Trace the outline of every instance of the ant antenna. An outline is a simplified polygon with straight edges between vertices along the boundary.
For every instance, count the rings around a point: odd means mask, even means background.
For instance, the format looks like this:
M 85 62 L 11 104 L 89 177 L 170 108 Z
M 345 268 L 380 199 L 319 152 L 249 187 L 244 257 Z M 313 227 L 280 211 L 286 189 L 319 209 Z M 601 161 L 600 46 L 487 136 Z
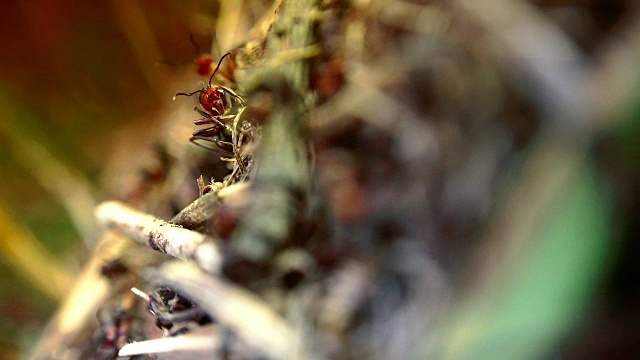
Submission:
M 184 96 L 191 96 L 197 93 L 201 93 L 204 91 L 202 90 L 198 90 L 191 93 L 178 93 L 174 95 L 173 99 L 174 101 L 176 97 L 181 95 Z
M 209 84 L 208 88 L 212 88 L 212 80 L 214 76 L 219 69 L 224 58 L 231 54 L 231 52 L 229 52 L 221 57 L 214 71 L 209 80 Z M 177 96 L 191 96 L 195 94 L 204 92 L 207 89 L 203 89 L 188 93 L 178 93 L 173 96 L 174 101 Z M 237 97 L 239 97 L 237 95 L 233 94 L 231 94 Z
M 209 84 L 210 88 L 212 86 L 211 83 L 214 76 L 220 67 L 221 64 L 225 57 L 226 57 L 229 55 L 231 55 L 231 52 L 229 52 L 222 56 L 217 65 L 217 66 L 214 71 L 209 80 Z

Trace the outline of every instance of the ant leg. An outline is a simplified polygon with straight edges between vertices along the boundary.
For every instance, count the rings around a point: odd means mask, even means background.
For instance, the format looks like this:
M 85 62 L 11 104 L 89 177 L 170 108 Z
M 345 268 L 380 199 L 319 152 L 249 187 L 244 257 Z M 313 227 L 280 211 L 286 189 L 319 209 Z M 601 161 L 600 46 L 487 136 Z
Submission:
M 230 119 L 234 116 L 232 115 L 228 115 L 224 116 L 218 116 L 214 118 L 210 116 L 205 118 L 195 119 L 194 122 L 195 125 L 199 125 L 212 124 L 217 125 L 219 126 L 221 122 L 218 120 L 226 120 Z
M 227 87 L 223 86 L 219 86 L 221 89 L 234 98 L 242 105 L 244 105 L 244 100 L 241 96 L 237 95 L 234 91 Z
M 216 144 L 233 147 L 232 143 L 227 141 L 215 139 L 212 137 L 219 135 L 221 131 L 220 127 L 214 126 L 204 129 L 198 130 L 192 134 L 192 138 L 200 139 L 204 140 L 206 137 L 208 142 L 209 141 L 215 142 Z
M 212 127 L 201 129 L 197 131 L 192 134 L 193 137 L 212 137 L 217 135 L 223 130 L 218 126 L 212 126 Z
M 226 141 L 215 139 L 214 137 L 219 135 L 221 131 L 220 127 L 214 126 L 208 128 L 199 130 L 193 133 L 192 137 L 190 139 L 191 142 L 201 147 L 211 150 L 215 152 L 226 156 L 233 153 L 227 147 L 232 147 L 230 143 Z M 209 146 L 205 144 L 200 143 L 199 141 L 203 141 L 215 143 L 216 147 Z
M 191 142 L 200 147 L 214 152 L 222 156 L 227 157 L 233 155 L 230 151 L 221 147 L 218 143 L 226 143 L 218 141 L 220 140 L 213 139 L 209 137 L 203 136 L 197 136 L 193 135 L 189 140 Z M 215 144 L 215 147 L 207 145 L 206 143 L 201 143 L 201 141 L 211 142 L 211 143 Z
M 216 143 L 219 144 L 227 146 L 233 146 L 231 142 L 220 140 L 216 140 Z
M 194 110 L 200 114 L 205 119 L 209 119 L 213 122 L 210 123 L 216 123 L 224 127 L 225 125 L 223 122 L 218 119 L 220 117 L 218 116 L 213 116 L 206 112 L 202 110 L 197 107 L 194 107 Z M 201 120 L 203 119 L 198 119 Z
M 216 125 L 219 123 L 217 123 L 210 118 L 199 118 L 201 119 L 196 119 L 193 121 L 195 125 L 216 124 Z

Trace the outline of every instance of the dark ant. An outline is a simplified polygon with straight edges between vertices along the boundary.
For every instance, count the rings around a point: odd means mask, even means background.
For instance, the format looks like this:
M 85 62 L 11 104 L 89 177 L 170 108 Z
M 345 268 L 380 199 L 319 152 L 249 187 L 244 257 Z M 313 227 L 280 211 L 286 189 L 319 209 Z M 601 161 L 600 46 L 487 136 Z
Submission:
M 113 303 L 111 303 L 99 308 L 96 315 L 100 326 L 94 332 L 94 343 L 96 347 L 94 356 L 90 357 L 86 356 L 80 356 L 80 358 L 89 358 L 99 360 L 115 360 L 119 351 L 123 346 L 132 341 L 138 341 L 144 339 L 144 332 L 140 327 L 140 319 L 136 318 L 135 314 L 137 302 L 133 294 L 128 293 L 121 297 Z
M 97 359 L 115 359 L 119 350 L 129 342 L 131 327 L 131 315 L 128 310 L 120 307 L 112 309 L 106 309 L 102 308 L 98 311 L 97 316 L 100 324 L 100 328 L 96 330 L 94 336 L 97 342 L 98 347 L 97 352 Z
M 168 287 L 162 286 L 156 288 L 149 293 L 149 309 L 156 317 L 156 325 L 166 333 L 171 336 L 178 335 L 188 331 L 196 326 L 211 323 L 212 319 L 200 308 Z
M 193 121 L 195 125 L 212 125 L 211 127 L 199 130 L 193 133 L 190 141 L 197 145 L 210 150 L 227 155 L 233 155 L 233 145 L 231 141 L 231 131 L 222 120 L 229 120 L 236 116 L 227 114 L 233 109 L 234 101 L 243 107 L 245 100 L 228 87 L 217 85 L 212 85 L 212 80 L 216 73 L 219 69 L 223 60 L 232 53 L 226 53 L 219 61 L 209 80 L 208 85 L 204 85 L 203 89 L 188 93 L 177 93 L 174 97 L 174 101 L 177 96 L 191 96 L 195 94 L 199 94 L 199 101 L 204 111 L 196 107 L 193 109 L 203 117 Z M 198 142 L 203 141 L 213 142 L 216 146 L 215 148 Z

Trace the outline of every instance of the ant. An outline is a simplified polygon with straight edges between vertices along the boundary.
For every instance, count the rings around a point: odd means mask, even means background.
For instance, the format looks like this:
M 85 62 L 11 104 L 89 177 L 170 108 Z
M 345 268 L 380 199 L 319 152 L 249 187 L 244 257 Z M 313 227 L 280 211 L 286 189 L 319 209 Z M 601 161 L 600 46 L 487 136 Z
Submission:
M 214 59 L 211 54 L 207 53 L 202 53 L 193 33 L 190 33 L 189 39 L 193 46 L 197 57 L 195 63 L 196 68 L 196 72 L 200 75 L 205 76 L 210 76 L 212 72 L 214 61 Z M 225 72 L 231 73 L 232 69 L 233 63 L 230 65 L 228 65 L 226 71 L 223 70 L 221 74 L 224 77 L 231 80 L 230 74 L 225 74 Z
M 208 54 L 202 54 L 200 55 L 199 55 L 196 61 L 196 72 L 200 75 L 204 75 L 202 76 L 208 75 L 211 70 L 212 65 L 214 61 L 212 56 Z
M 164 331 L 163 332 L 171 336 L 182 334 L 199 325 L 204 325 L 212 322 L 211 317 L 195 304 L 180 295 L 170 288 L 165 286 L 157 287 L 148 294 L 149 302 L 149 309 L 156 317 L 156 326 Z
M 212 125 L 211 127 L 199 130 L 193 133 L 190 141 L 199 146 L 220 153 L 229 154 L 233 154 L 233 143 L 229 141 L 231 138 L 231 131 L 223 121 L 237 117 L 229 114 L 235 102 L 244 108 L 244 99 L 229 88 L 221 85 L 212 85 L 212 80 L 225 58 L 232 53 L 227 53 L 221 57 L 214 71 L 210 77 L 208 85 L 204 85 L 203 89 L 188 93 L 177 93 L 174 97 L 174 101 L 177 96 L 191 96 L 195 94 L 199 94 L 199 102 L 204 110 L 195 107 L 194 110 L 203 117 L 193 121 L 195 125 Z M 216 146 L 215 148 L 198 142 L 203 141 L 213 142 Z

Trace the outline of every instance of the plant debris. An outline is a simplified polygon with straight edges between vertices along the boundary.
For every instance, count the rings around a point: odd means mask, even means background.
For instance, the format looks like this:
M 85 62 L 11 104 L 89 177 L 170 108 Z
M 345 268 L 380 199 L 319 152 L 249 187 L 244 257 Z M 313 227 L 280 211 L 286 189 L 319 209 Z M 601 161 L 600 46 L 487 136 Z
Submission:
M 212 126 L 195 132 L 191 140 L 206 141 L 215 152 L 171 151 L 162 173 L 165 186 L 155 192 L 138 187 L 131 203 L 103 202 L 95 214 L 104 226 L 145 246 L 127 247 L 101 267 L 110 284 L 109 297 L 118 303 L 132 297 L 131 286 L 146 294 L 148 301 L 130 300 L 125 310 L 100 306 L 101 322 L 86 323 L 102 332 L 97 341 L 82 339 L 83 333 L 75 332 L 58 341 L 57 353 L 70 360 L 95 350 L 96 358 L 116 358 L 115 346 L 120 356 L 163 359 L 212 358 L 332 359 L 363 358 L 425 358 L 439 351 L 430 348 L 438 319 L 457 291 L 475 289 L 490 281 L 489 271 L 470 275 L 464 270 L 483 268 L 493 257 L 476 258 L 471 249 L 484 244 L 483 235 L 496 228 L 492 238 L 508 250 L 529 234 L 537 215 L 546 211 L 543 201 L 560 191 L 543 189 L 526 210 L 515 205 L 503 211 L 529 211 L 532 223 L 501 221 L 495 205 L 526 149 L 539 143 L 554 149 L 566 149 L 567 174 L 580 167 L 595 130 L 593 126 L 606 111 L 598 102 L 587 105 L 592 88 L 582 88 L 592 70 L 583 63 L 587 53 L 566 45 L 571 37 L 562 31 L 561 18 L 547 16 L 553 2 L 519 2 L 511 17 L 496 11 L 505 1 L 344 1 L 280 0 L 243 42 L 222 57 L 203 90 L 178 95 L 200 94 L 197 123 Z M 126 255 L 134 250 L 150 254 L 144 261 Z M 216 73 L 226 55 L 230 63 L 223 76 Z M 563 164 L 548 161 L 536 168 L 544 171 Z M 547 52 L 566 56 L 530 58 Z M 558 148 L 568 133 L 572 145 Z M 219 90 L 213 102 L 207 93 Z M 542 48 L 529 48 L 524 39 Z

